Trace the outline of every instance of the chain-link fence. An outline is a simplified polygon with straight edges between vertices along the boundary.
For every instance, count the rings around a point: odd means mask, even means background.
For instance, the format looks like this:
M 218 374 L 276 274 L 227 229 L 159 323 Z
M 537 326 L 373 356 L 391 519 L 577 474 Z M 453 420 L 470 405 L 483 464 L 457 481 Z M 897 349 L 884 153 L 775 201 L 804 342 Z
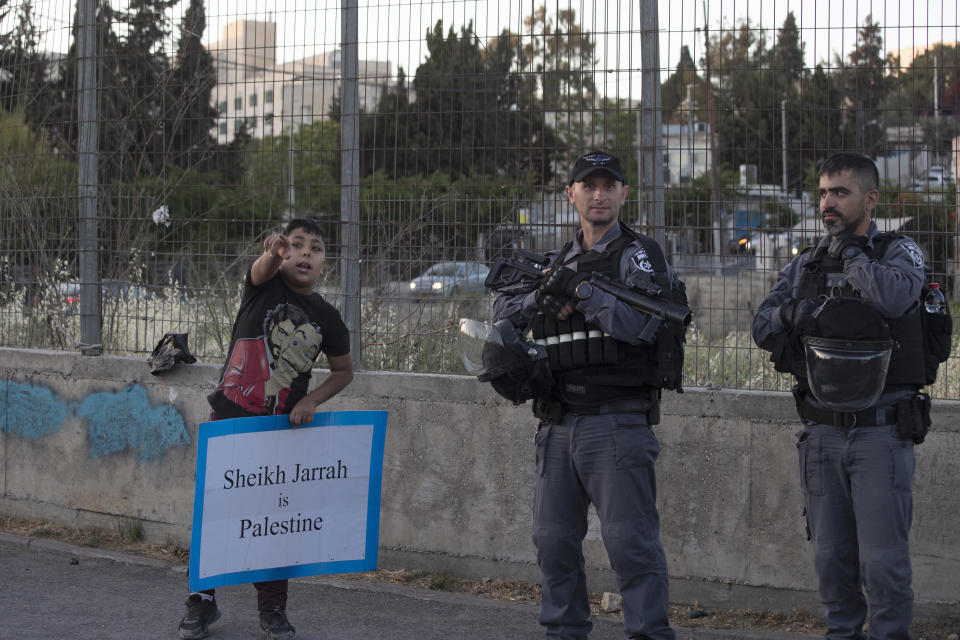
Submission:
M 686 283 L 695 313 L 687 351 L 686 384 L 758 389 L 788 388 L 749 338 L 751 315 L 780 268 L 818 235 L 815 161 L 833 151 L 854 149 L 875 158 L 883 180 L 877 225 L 916 237 L 937 279 L 959 301 L 956 168 L 960 151 L 960 34 L 955 3 L 933 6 L 736 2 L 578 2 L 441 0 L 410 2 L 279 3 L 185 0 L 0 1 L 0 345 L 147 355 L 166 331 L 188 332 L 192 351 L 214 363 L 224 358 L 243 277 L 266 236 L 295 214 L 317 217 L 328 235 L 328 266 L 318 289 L 345 313 L 358 368 L 462 373 L 454 329 L 460 317 L 487 318 L 492 300 L 481 284 L 492 258 L 519 246 L 543 252 L 567 241 L 578 223 L 561 190 L 571 159 L 594 147 L 621 156 L 632 188 L 623 219 L 659 239 Z M 933 391 L 939 397 L 959 396 L 957 364 L 951 358 Z

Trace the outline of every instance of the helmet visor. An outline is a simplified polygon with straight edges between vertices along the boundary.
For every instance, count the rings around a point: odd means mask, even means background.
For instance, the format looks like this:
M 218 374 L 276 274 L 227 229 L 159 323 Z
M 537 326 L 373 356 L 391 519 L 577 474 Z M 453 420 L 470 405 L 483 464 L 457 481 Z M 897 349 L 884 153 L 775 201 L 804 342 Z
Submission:
M 499 330 L 488 322 L 469 319 L 461 319 L 459 325 L 459 332 L 458 336 L 463 366 L 467 372 L 473 375 L 479 375 L 485 372 L 487 367 L 484 363 L 484 354 L 485 350 L 489 353 L 488 341 L 503 346 L 502 337 Z
M 818 401 L 828 408 L 836 410 L 861 410 L 874 404 L 883 390 L 893 346 L 893 340 L 857 341 L 804 336 L 802 340 L 805 346 L 807 379 L 811 392 Z

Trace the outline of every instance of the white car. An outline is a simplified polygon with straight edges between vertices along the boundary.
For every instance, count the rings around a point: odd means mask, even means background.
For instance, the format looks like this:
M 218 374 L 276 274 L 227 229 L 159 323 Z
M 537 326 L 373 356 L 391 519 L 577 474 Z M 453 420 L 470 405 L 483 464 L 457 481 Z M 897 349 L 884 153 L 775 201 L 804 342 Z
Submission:
M 416 298 L 426 298 L 455 297 L 477 295 L 483 295 L 486 291 L 484 282 L 489 272 L 488 267 L 482 263 L 472 262 L 441 262 L 433 265 L 422 274 L 409 282 L 409 293 Z
M 928 171 L 926 175 L 918 176 L 914 183 L 910 185 L 910 189 L 916 191 L 922 191 L 928 189 L 935 190 L 939 190 L 948 185 L 952 184 L 952 176 L 941 167 L 937 166 L 932 166 Z

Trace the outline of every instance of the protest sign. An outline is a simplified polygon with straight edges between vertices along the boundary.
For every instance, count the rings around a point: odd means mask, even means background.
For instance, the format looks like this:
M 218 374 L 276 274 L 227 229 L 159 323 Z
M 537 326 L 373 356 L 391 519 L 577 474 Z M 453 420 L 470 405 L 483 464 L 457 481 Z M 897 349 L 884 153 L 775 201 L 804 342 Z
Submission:
M 197 469 L 189 570 L 189 588 L 194 591 L 228 585 L 311 575 L 374 570 L 377 564 L 382 467 L 387 415 L 386 411 L 340 411 L 317 413 L 310 424 L 291 429 L 287 415 L 224 420 L 200 424 L 197 448 Z

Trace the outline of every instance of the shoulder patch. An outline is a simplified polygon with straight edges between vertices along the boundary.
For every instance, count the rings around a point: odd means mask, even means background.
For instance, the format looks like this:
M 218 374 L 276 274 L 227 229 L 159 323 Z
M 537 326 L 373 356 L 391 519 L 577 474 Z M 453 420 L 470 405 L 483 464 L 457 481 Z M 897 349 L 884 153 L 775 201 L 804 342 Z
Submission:
M 654 273 L 654 268 L 644 248 L 640 247 L 630 258 L 631 263 L 638 269 L 647 273 Z
M 923 268 L 925 263 L 922 251 L 918 245 L 913 240 L 908 240 L 901 245 L 906 253 L 908 254 L 916 268 Z

